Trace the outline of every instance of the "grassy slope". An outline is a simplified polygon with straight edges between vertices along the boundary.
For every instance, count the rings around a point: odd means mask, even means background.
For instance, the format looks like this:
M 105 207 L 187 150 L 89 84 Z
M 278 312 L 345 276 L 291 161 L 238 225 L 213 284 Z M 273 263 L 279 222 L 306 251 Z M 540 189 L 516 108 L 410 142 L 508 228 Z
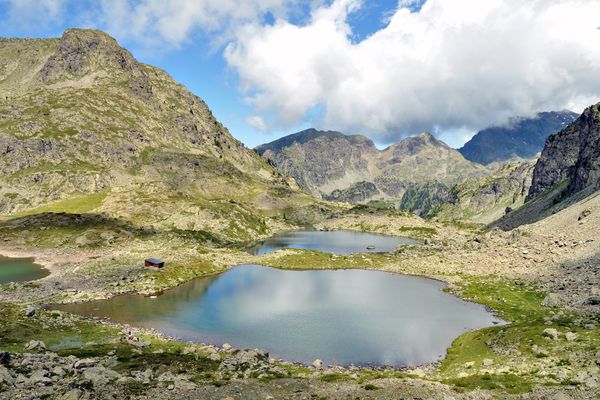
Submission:
M 209 231 L 224 241 L 244 241 L 264 236 L 282 227 L 293 226 L 296 221 L 278 222 L 286 209 L 315 205 L 315 199 L 295 189 L 258 155 L 233 138 L 227 129 L 215 119 L 207 105 L 160 69 L 139 63 L 110 37 L 98 31 L 70 30 L 61 39 L 37 40 L 0 40 L 0 88 L 4 95 L 0 99 L 0 140 L 11 149 L 0 157 L 0 218 L 7 219 L 48 212 L 105 214 L 137 227 L 152 226 L 161 229 Z M 63 69 L 61 50 L 64 41 L 76 46 L 83 59 L 79 70 Z M 58 56 L 59 60 L 48 79 L 42 78 L 51 59 Z

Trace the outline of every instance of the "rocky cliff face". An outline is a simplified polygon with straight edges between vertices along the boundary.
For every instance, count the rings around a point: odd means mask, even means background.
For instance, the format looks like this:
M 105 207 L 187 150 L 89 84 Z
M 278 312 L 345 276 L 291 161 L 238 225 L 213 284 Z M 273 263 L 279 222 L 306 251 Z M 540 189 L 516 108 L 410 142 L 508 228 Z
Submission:
M 534 199 L 547 190 L 564 181 L 569 180 L 567 195 L 588 188 L 597 189 L 600 185 L 600 103 L 586 109 L 577 120 L 561 131 L 549 137 L 542 153 L 535 167 L 532 184 L 527 199 L 528 201 Z
M 503 126 L 496 126 L 487 128 L 479 132 L 459 150 L 466 159 L 483 164 L 489 164 L 495 161 L 504 161 L 514 159 L 531 159 L 543 149 L 546 137 L 563 129 L 577 118 L 578 114 L 568 111 L 559 112 L 542 112 L 531 118 L 515 118 Z
M 260 209 L 285 208 L 306 197 L 293 189 L 284 178 L 261 158 L 235 139 L 214 117 L 206 104 L 160 69 L 140 63 L 111 37 L 100 31 L 68 29 L 60 39 L 0 39 L 0 200 L 0 215 L 8 216 L 39 211 L 52 204 L 52 210 L 99 212 L 138 223 L 172 228 L 217 231 L 227 238 L 248 238 L 266 229 Z
M 466 160 L 456 151 L 427 133 L 406 139 L 383 150 L 378 150 L 370 139 L 360 135 L 350 136 L 337 132 L 309 129 L 257 147 L 257 151 L 279 169 L 284 174 L 294 177 L 300 186 L 309 192 L 327 199 L 345 201 L 366 201 L 372 199 L 401 199 L 406 190 L 420 184 L 431 182 L 456 183 L 468 177 L 481 176 L 487 172 L 484 167 Z
M 570 174 L 570 183 L 569 188 L 570 192 L 576 192 L 591 187 L 595 189 L 600 187 L 600 103 L 591 107 L 584 112 L 581 117 L 582 118 L 580 130 L 580 148 L 577 160 Z

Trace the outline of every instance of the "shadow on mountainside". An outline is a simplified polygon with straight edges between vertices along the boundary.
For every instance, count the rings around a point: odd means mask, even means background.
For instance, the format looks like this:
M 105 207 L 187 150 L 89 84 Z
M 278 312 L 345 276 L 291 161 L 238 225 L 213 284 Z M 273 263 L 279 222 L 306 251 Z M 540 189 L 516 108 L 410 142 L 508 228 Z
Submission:
M 591 196 L 600 194 L 600 192 L 590 187 L 568 197 L 569 180 L 565 179 L 540 195 L 517 209 L 512 211 L 496 221 L 488 225 L 488 229 L 497 227 L 505 231 L 509 231 L 522 225 L 534 223 L 569 207 Z
M 224 245 L 221 239 L 209 232 L 199 230 L 189 231 L 176 229 L 168 230 L 158 230 L 151 226 L 137 226 L 128 221 L 111 217 L 104 214 L 84 214 L 57 212 L 59 213 L 46 212 L 38 214 L 22 216 L 0 222 L 0 241 L 35 247 L 46 247 L 50 248 L 67 247 L 89 248 L 115 245 L 133 240 L 147 240 L 157 238 L 177 237 L 187 241 L 209 246 Z

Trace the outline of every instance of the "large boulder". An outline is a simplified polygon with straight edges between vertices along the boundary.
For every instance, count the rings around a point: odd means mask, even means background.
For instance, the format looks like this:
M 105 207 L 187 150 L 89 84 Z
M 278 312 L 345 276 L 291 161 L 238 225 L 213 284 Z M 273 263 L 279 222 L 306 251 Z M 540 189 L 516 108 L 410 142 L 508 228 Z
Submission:
M 94 386 L 103 385 L 107 384 L 112 381 L 114 381 L 122 377 L 120 374 L 114 371 L 101 366 L 86 368 L 82 373 L 83 379 L 93 382 Z
M 543 330 L 542 336 L 549 338 L 553 340 L 557 340 L 559 335 L 559 333 L 557 329 L 553 328 L 547 328 Z
M 82 359 L 78 360 L 73 364 L 73 368 L 77 370 L 80 369 L 88 368 L 96 366 L 98 364 L 98 360 L 90 358 L 86 358 L 88 359 Z
M 27 349 L 25 350 L 42 351 L 46 350 L 46 346 L 44 342 L 42 341 L 35 340 L 31 340 L 26 344 L 25 349 Z
M 563 303 L 562 299 L 560 295 L 556 293 L 548 293 L 542 302 L 542 306 L 551 308 L 554 307 L 558 307 L 562 305 Z
M 31 373 L 29 378 L 29 382 L 28 383 L 33 386 L 36 385 L 49 385 L 52 383 L 52 379 L 48 378 L 49 372 L 43 369 L 39 369 Z
M 242 378 L 253 378 L 280 377 L 289 375 L 288 371 L 275 365 L 269 364 L 268 353 L 262 350 L 255 349 L 253 350 L 236 350 L 222 360 L 218 370 L 221 376 L 225 377 Z

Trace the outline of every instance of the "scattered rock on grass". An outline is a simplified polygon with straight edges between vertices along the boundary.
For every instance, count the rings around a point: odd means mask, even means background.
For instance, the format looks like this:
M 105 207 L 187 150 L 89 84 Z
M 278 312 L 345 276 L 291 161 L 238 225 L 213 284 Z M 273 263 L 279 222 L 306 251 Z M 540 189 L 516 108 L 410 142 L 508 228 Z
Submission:
M 572 332 L 568 332 L 564 334 L 567 341 L 573 341 L 577 339 L 577 334 Z
M 553 328 L 547 328 L 543 330 L 542 336 L 547 337 L 553 340 L 557 340 L 559 335 L 557 329 Z
M 562 305 L 562 301 L 561 296 L 555 293 L 549 293 L 544 299 L 542 302 L 542 306 L 551 308 L 554 307 L 558 307 Z

